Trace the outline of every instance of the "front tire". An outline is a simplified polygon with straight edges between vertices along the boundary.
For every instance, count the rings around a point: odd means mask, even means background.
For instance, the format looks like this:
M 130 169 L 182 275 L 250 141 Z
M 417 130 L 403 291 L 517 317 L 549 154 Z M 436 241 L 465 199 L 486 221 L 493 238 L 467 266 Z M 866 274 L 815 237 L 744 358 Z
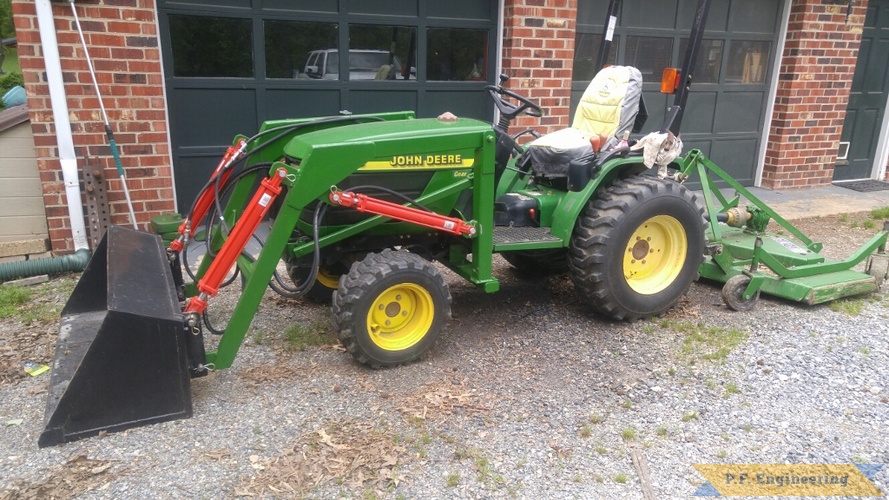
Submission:
M 451 296 L 446 282 L 432 263 L 415 254 L 404 251 L 384 250 L 380 253 L 369 254 L 364 260 L 353 265 L 349 273 L 343 276 L 337 290 L 333 293 L 332 318 L 340 342 L 358 362 L 376 368 L 394 366 L 414 361 L 433 346 L 450 318 Z
M 571 242 L 569 257 L 572 279 L 581 297 L 598 313 L 614 319 L 630 321 L 662 314 L 675 305 L 697 278 L 704 255 L 704 228 L 703 209 L 698 206 L 695 195 L 683 186 L 672 181 L 639 176 L 616 181 L 588 203 L 577 222 Z

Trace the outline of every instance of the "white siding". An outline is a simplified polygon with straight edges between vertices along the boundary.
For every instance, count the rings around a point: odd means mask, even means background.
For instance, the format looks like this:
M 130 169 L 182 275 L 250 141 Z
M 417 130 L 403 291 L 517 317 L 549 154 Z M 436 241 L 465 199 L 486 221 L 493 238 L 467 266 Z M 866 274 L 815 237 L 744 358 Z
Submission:
M 29 122 L 25 122 L 0 132 L 0 241 L 16 241 L 47 237 L 47 228 L 43 197 L 36 163 L 34 143 Z

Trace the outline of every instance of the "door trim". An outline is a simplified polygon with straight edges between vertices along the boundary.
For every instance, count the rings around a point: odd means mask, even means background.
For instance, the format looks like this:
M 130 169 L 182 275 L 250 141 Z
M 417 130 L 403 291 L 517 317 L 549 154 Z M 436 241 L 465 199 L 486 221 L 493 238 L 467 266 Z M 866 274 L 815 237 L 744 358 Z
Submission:
M 780 77 L 780 70 L 783 59 L 783 55 L 786 42 L 792 2 L 789 0 L 783 0 L 784 6 L 781 23 L 778 34 L 776 46 L 777 51 L 771 72 L 772 80 L 768 94 L 768 103 L 764 114 L 763 131 L 763 137 L 760 143 L 760 149 L 758 153 L 757 166 L 753 178 L 753 185 L 756 187 L 761 187 L 766 155 L 770 142 L 771 122 L 772 122 Z
M 883 122 L 880 131 L 880 136 L 875 153 L 875 159 L 871 174 L 871 179 L 881 180 L 885 178 L 887 165 L 889 162 L 889 136 L 889 97 L 887 97 L 887 102 L 884 108 L 884 113 Z

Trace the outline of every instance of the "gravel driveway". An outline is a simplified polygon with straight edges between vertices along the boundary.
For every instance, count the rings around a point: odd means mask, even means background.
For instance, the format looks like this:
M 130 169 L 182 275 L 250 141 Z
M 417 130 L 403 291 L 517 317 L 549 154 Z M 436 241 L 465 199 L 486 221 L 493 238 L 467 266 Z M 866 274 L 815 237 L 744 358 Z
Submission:
M 331 340 L 325 307 L 268 296 L 233 367 L 193 382 L 194 417 L 43 449 L 35 445 L 42 428 L 48 373 L 34 378 L 21 375 L 21 361 L 51 362 L 56 324 L 53 319 L 0 319 L 0 498 L 204 498 L 224 496 L 396 498 L 641 498 L 648 487 L 656 498 L 688 498 L 704 482 L 692 463 L 889 463 L 889 296 L 885 293 L 812 308 L 765 297 L 746 315 L 727 310 L 714 283 L 695 283 L 686 299 L 663 318 L 629 324 L 604 321 L 586 312 L 565 275 L 530 281 L 498 259 L 501 292 L 487 295 L 449 274 L 454 317 L 441 341 L 424 360 L 401 368 L 375 371 L 359 366 Z M 862 228 L 866 214 L 802 221 L 800 228 L 840 257 L 876 231 Z M 38 287 L 32 300 L 57 308 L 70 291 L 71 277 Z M 874 480 L 883 492 L 889 491 L 889 470 L 883 469 Z M 230 296 L 213 303 L 222 310 Z

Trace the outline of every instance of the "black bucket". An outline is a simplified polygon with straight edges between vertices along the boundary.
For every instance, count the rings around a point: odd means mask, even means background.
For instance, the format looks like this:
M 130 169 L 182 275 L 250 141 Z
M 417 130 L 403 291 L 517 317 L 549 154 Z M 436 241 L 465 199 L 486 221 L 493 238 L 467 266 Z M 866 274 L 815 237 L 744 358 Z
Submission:
M 192 407 L 184 322 L 166 253 L 158 236 L 117 226 L 110 226 L 62 312 L 61 328 L 51 375 L 44 430 L 39 439 L 39 447 L 45 447 L 96 435 L 103 431 L 112 432 L 154 423 L 191 417 Z

